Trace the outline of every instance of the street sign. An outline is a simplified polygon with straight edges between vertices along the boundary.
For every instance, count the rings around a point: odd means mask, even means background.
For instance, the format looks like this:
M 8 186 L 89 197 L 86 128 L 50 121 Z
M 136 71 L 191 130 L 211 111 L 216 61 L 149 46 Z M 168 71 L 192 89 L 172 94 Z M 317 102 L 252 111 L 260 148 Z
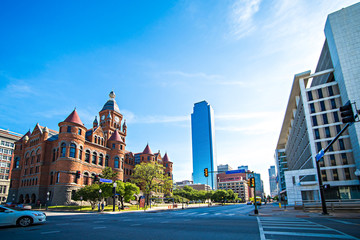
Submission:
M 108 179 L 99 178 L 101 179 L 98 181 L 105 183 L 112 183 L 112 180 Z
M 316 156 L 316 161 L 318 162 L 324 155 L 324 149 L 321 149 L 317 155 Z

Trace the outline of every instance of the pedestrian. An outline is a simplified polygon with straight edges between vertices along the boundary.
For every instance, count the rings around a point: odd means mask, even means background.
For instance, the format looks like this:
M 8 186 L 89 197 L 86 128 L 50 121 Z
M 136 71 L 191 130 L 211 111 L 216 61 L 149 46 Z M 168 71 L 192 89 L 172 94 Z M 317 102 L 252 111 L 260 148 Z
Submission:
M 102 202 L 101 205 L 101 211 L 104 211 L 104 202 Z

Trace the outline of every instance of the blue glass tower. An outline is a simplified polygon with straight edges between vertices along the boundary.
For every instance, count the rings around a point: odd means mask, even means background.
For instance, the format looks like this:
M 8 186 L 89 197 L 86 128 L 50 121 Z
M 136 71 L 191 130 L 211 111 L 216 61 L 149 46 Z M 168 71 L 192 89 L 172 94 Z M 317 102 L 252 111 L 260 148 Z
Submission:
M 191 115 L 192 137 L 192 146 L 193 168 L 193 179 L 194 183 L 207 184 L 213 189 L 216 189 L 217 184 L 216 179 L 216 174 L 211 172 L 216 171 L 217 162 L 216 157 L 215 140 L 214 117 L 214 112 L 212 108 L 206 101 L 201 101 L 203 102 L 195 103 L 194 106 L 193 112 Z M 204 168 L 208 168 L 209 173 L 209 177 L 207 179 L 204 175 Z

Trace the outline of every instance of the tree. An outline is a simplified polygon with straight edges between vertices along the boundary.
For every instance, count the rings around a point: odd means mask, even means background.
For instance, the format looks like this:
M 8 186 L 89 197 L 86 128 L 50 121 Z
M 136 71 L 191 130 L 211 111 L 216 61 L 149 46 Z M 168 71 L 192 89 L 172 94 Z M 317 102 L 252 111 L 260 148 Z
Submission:
M 165 175 L 164 180 L 164 182 L 162 188 L 163 186 L 163 192 L 165 196 L 171 196 L 173 186 L 173 182 L 171 178 L 170 177 L 166 177 Z
M 84 187 L 76 191 L 72 199 L 76 201 L 80 201 L 80 197 L 82 197 L 84 201 L 89 201 L 91 205 L 92 210 L 94 210 L 97 202 L 99 198 L 99 192 L 100 186 L 97 184 L 93 184 Z
M 145 195 L 146 203 L 148 205 L 149 205 L 149 201 L 151 194 L 152 191 L 163 185 L 166 178 L 163 172 L 164 172 L 164 167 L 156 163 L 155 164 L 149 163 L 142 163 L 135 166 L 133 176 L 133 182 L 135 182 L 141 188 Z
M 226 200 L 227 199 L 229 201 L 233 202 L 237 199 L 237 195 L 234 193 L 232 189 L 228 189 L 227 192 Z
M 121 181 L 116 181 L 117 183 L 117 191 L 121 205 L 121 209 L 124 209 L 124 201 L 127 202 L 133 199 L 134 199 L 134 194 L 138 194 L 140 190 L 139 189 L 135 184 L 129 182 L 125 183 Z
M 114 170 L 110 167 L 106 167 L 102 170 L 102 174 L 101 172 L 100 177 L 102 178 L 114 180 L 116 180 L 118 175 L 118 173 L 113 171 Z

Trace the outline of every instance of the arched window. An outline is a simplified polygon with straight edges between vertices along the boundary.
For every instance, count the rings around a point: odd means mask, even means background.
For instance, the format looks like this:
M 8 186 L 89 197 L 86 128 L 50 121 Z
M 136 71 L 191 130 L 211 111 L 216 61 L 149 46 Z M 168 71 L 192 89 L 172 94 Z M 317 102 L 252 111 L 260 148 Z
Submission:
M 85 162 L 91 163 L 90 162 L 90 151 L 88 150 L 86 150 L 85 157 Z
M 92 159 L 92 164 L 96 164 L 97 157 L 97 153 L 95 152 L 93 152 Z
M 104 140 L 105 139 L 101 138 L 101 145 L 104 145 Z
M 115 157 L 114 162 L 114 168 L 119 168 L 119 158 L 117 157 Z
M 99 160 L 98 164 L 102 166 L 103 164 L 103 154 L 100 154 L 99 156 Z
M 61 182 L 60 181 L 60 172 L 57 172 L 56 184 L 57 183 Z
M 95 173 L 91 174 L 91 184 L 93 184 L 95 179 L 95 174 L 93 174 Z
M 80 146 L 79 151 L 79 159 L 82 160 L 82 156 L 83 148 L 84 147 Z
M 51 173 L 50 176 L 50 185 L 54 184 L 53 183 L 53 179 L 54 175 L 52 171 Z
M 25 165 L 28 165 L 29 163 L 29 153 L 27 153 L 25 159 Z
M 89 175 L 86 171 L 84 174 L 84 179 L 83 177 L 84 181 L 83 179 L 84 183 L 82 184 L 86 185 L 89 185 Z
M 66 153 L 66 145 L 67 144 L 63 143 L 61 145 L 61 155 L 59 156 L 64 157 L 65 157 Z
M 76 148 L 76 146 L 73 142 L 72 144 L 71 142 L 70 147 L 69 157 L 75 158 Z
M 109 156 L 106 156 L 105 159 L 105 167 L 108 167 L 109 165 Z
M 40 149 L 38 149 L 36 153 L 37 157 L 36 155 L 37 162 L 40 162 L 40 157 L 41 157 L 40 153 Z
M 32 151 L 31 156 L 31 164 L 35 163 L 34 162 L 35 157 L 35 153 L 36 152 Z

